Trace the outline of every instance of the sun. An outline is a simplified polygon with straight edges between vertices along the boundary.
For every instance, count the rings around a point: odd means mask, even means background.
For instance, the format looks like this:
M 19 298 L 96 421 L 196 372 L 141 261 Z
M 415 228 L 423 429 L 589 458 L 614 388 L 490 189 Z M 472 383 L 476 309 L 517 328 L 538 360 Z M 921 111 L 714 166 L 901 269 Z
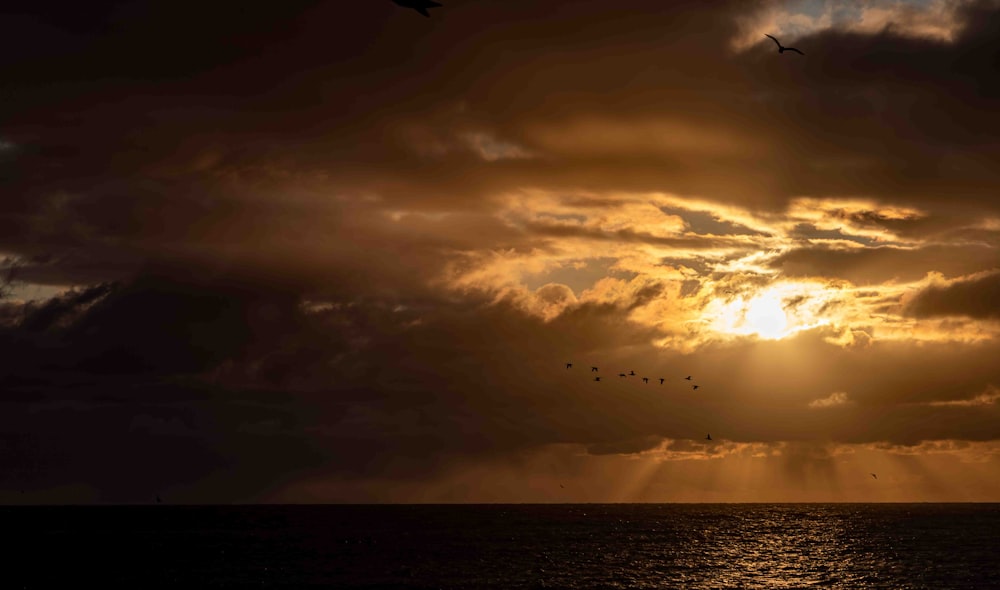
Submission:
M 715 297 L 707 301 L 700 314 L 704 323 L 710 330 L 723 337 L 754 337 L 765 340 L 778 340 L 788 338 L 804 331 L 846 322 L 850 319 L 839 308 L 843 308 L 844 294 L 826 284 L 811 282 L 781 282 L 751 291 L 748 287 L 744 293 L 723 298 Z
M 708 317 L 712 328 L 719 333 L 740 336 L 755 336 L 762 339 L 775 340 L 783 338 L 797 331 L 782 302 L 782 295 L 774 290 L 767 290 L 750 298 L 738 297 L 727 302 L 716 299 L 710 303 L 703 312 Z
M 780 300 L 772 294 L 767 294 L 752 299 L 746 303 L 744 318 L 744 324 L 748 331 L 766 339 L 779 339 L 784 336 L 788 325 L 788 318 Z

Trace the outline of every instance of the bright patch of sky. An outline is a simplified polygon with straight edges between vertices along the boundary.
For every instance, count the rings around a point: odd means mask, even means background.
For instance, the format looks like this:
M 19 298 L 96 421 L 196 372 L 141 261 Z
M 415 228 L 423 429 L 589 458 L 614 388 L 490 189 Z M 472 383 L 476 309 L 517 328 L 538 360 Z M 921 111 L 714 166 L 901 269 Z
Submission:
M 470 148 L 485 160 L 490 162 L 503 159 L 514 159 L 529 158 L 533 156 L 529 151 L 522 147 L 511 143 L 500 140 L 487 133 L 472 133 L 464 135 L 464 138 Z
M 741 34 L 733 42 L 733 48 L 743 51 L 759 43 L 771 42 L 762 35 L 769 32 L 787 45 L 802 37 L 828 29 L 874 34 L 887 29 L 898 35 L 948 42 L 954 38 L 961 24 L 956 17 L 958 10 L 968 2 L 960 0 L 860 0 L 847 2 L 831 0 L 794 0 L 766 6 L 741 22 Z
M 9 296 L 10 300 L 23 302 L 32 301 L 42 301 L 50 299 L 69 290 L 71 287 L 64 285 L 48 285 L 18 282 L 14 282 L 10 287 Z

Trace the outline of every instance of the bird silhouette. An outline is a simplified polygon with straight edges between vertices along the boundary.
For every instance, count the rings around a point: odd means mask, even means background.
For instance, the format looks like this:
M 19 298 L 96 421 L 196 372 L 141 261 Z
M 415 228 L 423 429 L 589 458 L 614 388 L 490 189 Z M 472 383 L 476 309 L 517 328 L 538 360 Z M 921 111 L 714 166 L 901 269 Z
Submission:
M 594 378 L 595 383 L 596 382 L 598 382 L 602 379 L 599 377 L 600 376 Z
M 402 7 L 411 8 L 415 10 L 426 17 L 431 17 L 427 10 L 429 8 L 444 6 L 442 4 L 429 0 L 393 0 L 393 2 Z
M 765 33 L 765 36 L 769 37 L 777 44 L 779 53 L 780 54 L 786 51 L 792 51 L 800 54 L 801 56 L 805 54 L 801 51 L 792 47 L 786 47 L 782 46 L 778 40 L 774 37 Z
M 664 378 L 659 378 L 660 385 L 664 385 L 663 384 L 665 380 Z
M 693 390 L 697 390 L 699 387 L 698 385 L 694 385 L 692 386 Z
M 628 376 L 624 373 L 620 373 L 618 376 L 624 378 Z
M 591 367 L 591 372 L 598 372 L 598 367 L 594 366 Z
M 691 380 L 692 378 L 692 376 L 688 375 L 690 376 L 685 377 L 686 380 Z
M 629 375 L 631 376 L 635 376 L 635 375 L 634 371 L 630 370 Z
M 569 369 L 573 367 L 572 363 L 566 363 L 566 369 Z
M 877 480 L 878 479 L 876 474 L 874 473 L 870 473 L 870 474 L 873 478 Z
M 710 434 L 707 434 L 705 438 L 707 440 L 713 440 Z
M 643 377 L 642 380 L 643 382 L 648 384 L 648 379 L 647 377 Z

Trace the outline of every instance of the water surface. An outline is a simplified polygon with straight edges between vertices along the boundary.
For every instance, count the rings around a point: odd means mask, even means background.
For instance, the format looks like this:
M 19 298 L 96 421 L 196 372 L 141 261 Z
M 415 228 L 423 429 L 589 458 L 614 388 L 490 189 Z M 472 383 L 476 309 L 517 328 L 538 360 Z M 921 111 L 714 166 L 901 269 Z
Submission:
M 0 507 L 0 515 L 15 546 L 6 554 L 12 587 L 36 588 L 89 582 L 121 585 L 195 587 L 463 588 L 858 588 L 928 589 L 1000 587 L 1000 504 L 580 504 L 572 505 L 401 505 Z

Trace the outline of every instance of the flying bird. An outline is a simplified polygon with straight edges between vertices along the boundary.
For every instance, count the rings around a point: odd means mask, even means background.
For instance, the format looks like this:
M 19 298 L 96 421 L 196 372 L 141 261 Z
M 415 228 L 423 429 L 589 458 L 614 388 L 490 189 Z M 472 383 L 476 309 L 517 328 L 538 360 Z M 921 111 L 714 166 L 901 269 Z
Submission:
M 870 473 L 870 474 L 873 478 L 877 480 L 878 479 L 876 474 L 874 473 Z
M 431 0 L 393 0 L 393 2 L 402 7 L 414 9 L 426 17 L 431 17 L 427 10 L 429 8 L 444 6 L 441 4 Z
M 707 434 L 705 438 L 707 440 L 713 440 L 710 434 Z
M 598 382 L 602 379 L 599 377 L 600 376 L 594 378 L 595 383 L 596 382 Z
M 779 55 L 780 54 L 786 51 L 792 51 L 800 54 L 801 56 L 805 54 L 801 51 L 792 47 L 786 47 L 782 46 L 778 40 L 774 37 L 770 35 L 766 34 L 765 35 L 773 40 L 778 46 Z
M 618 376 L 624 378 L 628 376 L 624 373 L 620 373 Z
M 686 380 L 691 380 L 692 378 L 692 376 L 688 375 L 690 376 L 685 377 Z
M 592 366 L 591 369 L 592 372 L 598 372 L 598 367 L 594 366 Z
M 660 385 L 662 385 L 663 384 L 665 379 L 663 378 L 659 378 Z
M 566 363 L 566 369 L 570 369 L 572 367 L 572 363 Z
M 648 378 L 646 377 L 644 377 L 642 378 L 643 382 L 648 384 Z
M 635 375 L 634 371 L 630 370 L 629 375 L 631 376 L 635 376 Z
M 696 390 L 700 387 L 697 385 L 693 385 L 693 390 Z

